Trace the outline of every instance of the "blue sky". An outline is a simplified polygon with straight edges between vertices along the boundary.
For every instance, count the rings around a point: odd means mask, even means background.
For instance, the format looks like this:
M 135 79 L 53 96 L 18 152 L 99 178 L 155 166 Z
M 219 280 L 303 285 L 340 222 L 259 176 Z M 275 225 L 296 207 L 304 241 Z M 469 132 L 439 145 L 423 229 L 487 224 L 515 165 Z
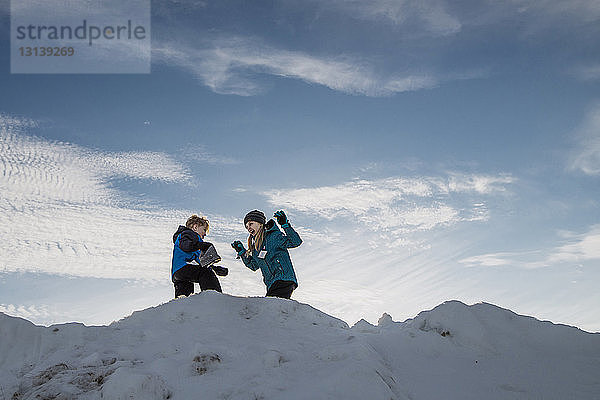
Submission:
M 305 241 L 292 255 L 301 285 L 293 296 L 352 323 L 363 317 L 373 322 L 385 311 L 399 321 L 449 299 L 491 302 L 518 312 L 595 331 L 600 330 L 600 217 L 598 200 L 600 192 L 600 6 L 594 1 L 358 1 L 351 0 L 280 2 L 170 1 L 152 2 L 152 61 L 150 74 L 10 74 L 10 6 L 0 2 L 0 91 L 1 185 L 0 310 L 41 323 L 73 321 L 104 324 L 138 309 L 168 301 L 173 294 L 169 276 L 172 231 L 191 213 L 205 214 L 212 220 L 211 235 L 232 274 L 221 281 L 227 293 L 252 296 L 265 294 L 260 278 L 235 261 L 228 242 L 246 237 L 240 220 L 250 209 L 285 210 Z

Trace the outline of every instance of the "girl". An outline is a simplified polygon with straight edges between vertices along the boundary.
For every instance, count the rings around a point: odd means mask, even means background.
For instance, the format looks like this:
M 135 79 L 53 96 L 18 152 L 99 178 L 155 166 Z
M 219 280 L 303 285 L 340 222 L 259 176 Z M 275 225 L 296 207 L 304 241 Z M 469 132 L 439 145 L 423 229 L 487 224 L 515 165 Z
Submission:
M 284 235 L 271 218 L 267 223 L 265 214 L 258 210 L 253 210 L 244 217 L 244 224 L 249 233 L 248 242 L 248 250 L 245 249 L 241 241 L 232 242 L 232 246 L 247 267 L 254 271 L 260 269 L 262 273 L 264 282 L 267 288 L 267 296 L 279 297 L 289 299 L 298 284 L 289 254 L 288 249 L 298 247 L 302 242 L 297 232 L 291 227 L 284 211 L 277 211 L 274 215 L 285 233 Z

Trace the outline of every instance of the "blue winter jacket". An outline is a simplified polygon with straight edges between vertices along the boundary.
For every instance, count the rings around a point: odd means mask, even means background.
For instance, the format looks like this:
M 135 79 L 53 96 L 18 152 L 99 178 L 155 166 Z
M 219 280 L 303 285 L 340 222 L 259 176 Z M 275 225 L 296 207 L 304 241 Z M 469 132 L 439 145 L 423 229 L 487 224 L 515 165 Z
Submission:
M 285 224 L 283 228 L 285 232 L 283 234 L 272 219 L 265 224 L 265 235 L 262 250 L 266 251 L 264 258 L 259 257 L 261 252 L 253 249 L 252 253 L 248 258 L 244 252 L 241 256 L 242 260 L 247 267 L 254 271 L 260 269 L 262 273 L 264 282 L 268 290 L 275 281 L 292 281 L 298 286 L 297 281 L 288 250 L 288 249 L 297 247 L 303 242 L 298 234 L 289 224 Z
M 201 248 L 203 241 L 197 233 L 190 229 L 184 226 L 180 226 L 173 236 L 174 247 L 173 250 L 171 275 L 184 266 L 194 260 L 198 260 L 202 252 Z

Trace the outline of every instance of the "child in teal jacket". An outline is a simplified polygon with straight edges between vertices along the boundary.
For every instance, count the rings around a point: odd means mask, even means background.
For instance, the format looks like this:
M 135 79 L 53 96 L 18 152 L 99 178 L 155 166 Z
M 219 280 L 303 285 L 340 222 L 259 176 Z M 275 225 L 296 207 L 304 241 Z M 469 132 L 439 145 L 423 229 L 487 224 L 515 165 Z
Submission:
M 249 233 L 248 242 L 249 251 L 245 249 L 241 241 L 232 242 L 232 246 L 247 267 L 254 271 L 260 269 L 262 273 L 264 282 L 267 288 L 267 296 L 281 297 L 289 299 L 293 291 L 297 288 L 298 284 L 288 249 L 297 247 L 303 242 L 298 234 L 291 226 L 284 212 L 278 210 L 274 215 L 285 233 L 281 232 L 273 219 L 266 221 L 266 215 L 260 211 L 254 210 L 245 215 L 244 224 Z

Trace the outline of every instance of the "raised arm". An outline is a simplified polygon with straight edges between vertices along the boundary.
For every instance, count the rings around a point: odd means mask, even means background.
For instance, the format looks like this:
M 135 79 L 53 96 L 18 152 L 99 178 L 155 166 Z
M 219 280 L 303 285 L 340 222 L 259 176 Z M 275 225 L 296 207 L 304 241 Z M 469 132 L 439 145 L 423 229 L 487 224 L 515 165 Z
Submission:
M 274 213 L 275 218 L 276 217 L 277 221 L 284 230 L 285 234 L 281 234 L 278 239 L 278 246 L 286 248 L 294 248 L 300 246 L 302 240 L 296 231 L 292 228 L 286 215 L 282 210 L 281 210 Z
M 297 232 L 288 224 L 283 227 L 285 234 L 281 233 L 279 240 L 279 246 L 286 248 L 294 248 L 299 246 L 302 244 L 302 240 Z

